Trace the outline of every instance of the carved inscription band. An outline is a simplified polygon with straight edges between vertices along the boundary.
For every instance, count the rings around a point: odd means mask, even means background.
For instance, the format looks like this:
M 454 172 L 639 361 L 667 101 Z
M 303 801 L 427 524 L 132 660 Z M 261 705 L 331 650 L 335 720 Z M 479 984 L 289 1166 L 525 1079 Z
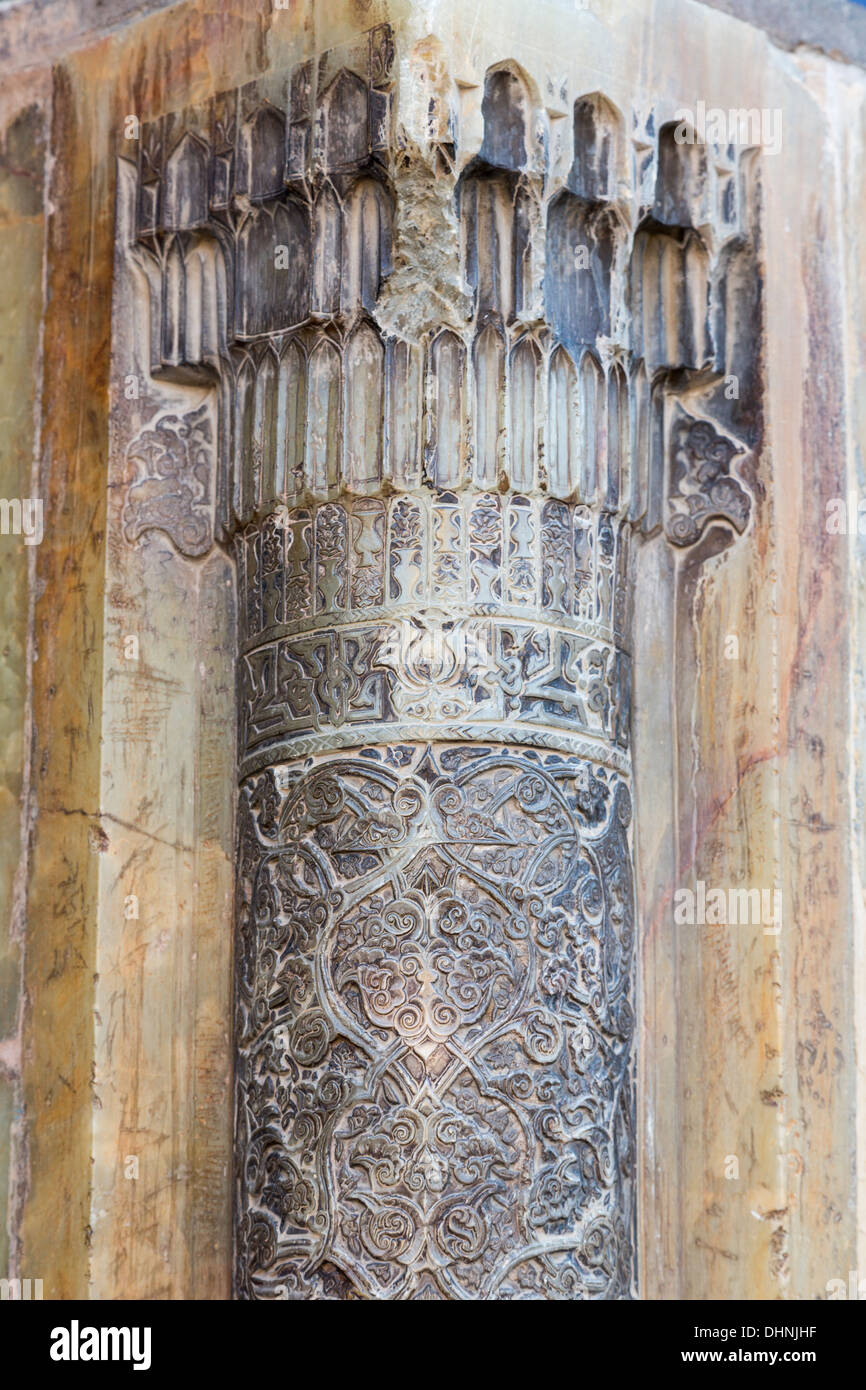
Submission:
M 603 741 L 599 753 L 626 769 L 631 661 L 624 647 L 627 530 L 608 514 L 553 501 L 471 492 L 459 495 L 433 490 L 383 501 L 369 498 L 289 511 L 239 533 L 236 549 L 244 603 L 242 619 L 240 766 L 247 772 L 281 755 L 404 735 L 408 727 L 430 739 L 463 728 L 466 736 L 574 747 L 577 734 Z

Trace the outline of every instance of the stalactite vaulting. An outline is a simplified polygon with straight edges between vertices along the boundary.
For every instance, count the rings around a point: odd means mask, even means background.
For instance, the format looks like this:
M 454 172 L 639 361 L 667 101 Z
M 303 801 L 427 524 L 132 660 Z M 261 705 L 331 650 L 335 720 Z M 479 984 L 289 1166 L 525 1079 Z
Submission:
M 728 544 L 749 525 L 751 498 L 739 469 L 757 442 L 750 401 L 725 394 L 727 328 L 756 224 L 757 185 L 751 164 L 676 143 L 670 127 L 638 130 L 599 92 L 573 103 L 574 160 L 564 179 L 551 176 L 546 118 L 521 70 L 505 60 L 487 72 L 481 97 L 483 133 L 474 150 L 463 143 L 458 96 L 431 56 L 427 143 L 411 143 L 394 118 L 397 69 L 391 31 L 380 26 L 363 41 L 145 127 L 141 143 L 135 260 L 149 287 L 152 377 L 206 387 L 204 402 L 187 415 L 159 411 L 129 449 L 126 539 L 158 527 L 190 558 L 222 543 L 235 555 L 239 601 L 236 1009 L 236 1288 L 239 1298 L 625 1298 L 635 1293 L 634 978 L 635 906 L 630 838 L 631 547 L 660 531 L 677 547 L 697 544 L 712 525 Z M 412 167 L 431 206 L 448 207 L 455 221 L 453 295 L 441 294 L 441 319 L 421 323 L 404 297 Z

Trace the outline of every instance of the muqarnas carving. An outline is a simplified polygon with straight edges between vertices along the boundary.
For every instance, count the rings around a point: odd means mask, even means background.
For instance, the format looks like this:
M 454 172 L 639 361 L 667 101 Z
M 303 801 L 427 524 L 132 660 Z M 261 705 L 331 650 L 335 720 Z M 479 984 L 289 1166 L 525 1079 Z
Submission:
M 550 168 L 548 118 L 518 68 L 501 64 L 484 79 L 483 136 L 475 156 L 461 150 L 459 109 L 434 110 L 430 126 L 453 140 L 403 149 L 391 126 L 393 42 L 379 29 L 361 48 L 331 54 L 142 128 L 137 255 L 150 284 L 152 375 L 216 387 L 219 425 L 213 468 L 216 534 L 224 538 L 281 502 L 290 506 L 389 489 L 508 489 L 595 507 L 650 534 L 664 524 L 669 508 L 677 401 L 729 439 L 740 468 L 760 444 L 758 181 L 752 155 L 676 142 L 673 123 L 653 135 L 654 115 L 634 120 L 630 140 L 621 114 L 599 93 L 580 98 L 573 106 L 574 158 L 566 171 Z M 469 322 L 455 312 L 403 339 L 379 322 L 382 291 L 398 253 L 397 163 L 426 160 L 427 177 L 451 186 L 460 227 L 459 280 L 468 291 Z M 181 532 L 165 516 L 160 523 L 183 549 Z
M 217 420 L 209 482 L 165 409 L 131 445 L 127 537 L 161 528 L 185 554 L 200 555 L 211 533 L 236 555 L 239 599 L 239 723 L 237 1295 L 247 1298 L 627 1298 L 635 1293 L 632 990 L 634 911 L 630 849 L 631 559 L 635 546 L 656 535 L 690 548 L 714 525 L 726 545 L 748 528 L 760 430 L 758 180 L 752 154 L 679 143 L 653 111 L 625 118 L 602 94 L 537 93 L 516 64 L 497 64 L 484 75 L 481 99 L 460 97 L 441 46 L 428 37 L 407 57 L 421 116 L 411 134 L 393 119 L 394 39 L 382 26 L 362 40 L 145 128 L 140 151 L 136 256 L 150 286 L 151 374 L 213 393 Z M 439 211 L 436 281 L 414 288 L 426 252 L 413 198 Z M 161 449 L 173 432 L 178 442 L 174 472 Z

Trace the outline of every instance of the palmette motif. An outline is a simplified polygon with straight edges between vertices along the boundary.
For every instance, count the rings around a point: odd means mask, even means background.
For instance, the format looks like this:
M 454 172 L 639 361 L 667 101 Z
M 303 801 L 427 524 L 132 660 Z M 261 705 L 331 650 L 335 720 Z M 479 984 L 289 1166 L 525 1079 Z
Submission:
M 242 1296 L 257 1298 L 606 1298 L 628 1296 L 633 1276 L 630 1233 L 634 1163 L 630 1061 L 633 909 L 628 843 L 630 793 L 620 776 L 571 757 L 501 747 L 402 745 L 318 761 L 303 772 L 282 765 L 247 780 L 242 790 L 238 981 L 240 1231 L 237 1275 Z

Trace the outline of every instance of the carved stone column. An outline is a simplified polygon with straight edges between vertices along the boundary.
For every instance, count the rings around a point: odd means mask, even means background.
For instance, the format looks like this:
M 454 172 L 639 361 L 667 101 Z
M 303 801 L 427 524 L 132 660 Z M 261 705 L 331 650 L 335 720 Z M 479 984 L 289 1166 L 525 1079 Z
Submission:
M 190 557 L 218 543 L 233 547 L 238 574 L 237 1295 L 246 1298 L 624 1298 L 634 1293 L 633 974 L 635 919 L 630 841 L 630 550 L 663 531 L 679 547 L 706 537 L 715 552 L 749 523 L 749 495 L 731 469 L 757 437 L 752 404 L 724 391 L 740 350 L 731 311 L 750 282 L 752 186 L 732 153 L 675 141 L 674 127 L 619 112 L 599 94 L 538 93 L 514 64 L 491 67 L 478 90 L 454 85 L 433 39 L 407 54 L 400 81 L 391 33 L 380 27 L 358 47 L 334 52 L 146 128 L 142 136 L 136 257 L 150 284 L 152 375 L 205 390 L 187 414 L 160 412 L 131 448 L 126 537 L 159 527 Z

